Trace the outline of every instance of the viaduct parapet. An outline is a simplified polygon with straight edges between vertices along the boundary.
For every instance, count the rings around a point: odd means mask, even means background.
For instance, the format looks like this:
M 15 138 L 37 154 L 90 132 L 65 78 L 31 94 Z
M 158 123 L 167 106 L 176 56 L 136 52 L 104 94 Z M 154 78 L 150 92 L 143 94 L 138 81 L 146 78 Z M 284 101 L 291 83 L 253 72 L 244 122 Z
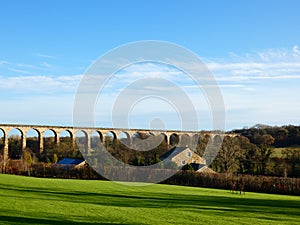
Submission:
M 200 131 L 190 131 L 168 130 L 158 130 L 136 129 L 109 128 L 89 127 L 56 126 L 32 125 L 4 124 L 0 124 L 0 129 L 3 133 L 4 144 L 3 153 L 3 158 L 5 162 L 9 157 L 9 146 L 8 142 L 9 136 L 9 132 L 14 129 L 16 129 L 20 132 L 21 136 L 22 150 L 26 149 L 26 140 L 27 132 L 31 130 L 36 131 L 38 137 L 39 147 L 39 151 L 41 154 L 44 150 L 44 133 L 49 130 L 54 134 L 55 143 L 59 144 L 60 140 L 60 136 L 62 132 L 68 132 L 74 144 L 76 139 L 77 133 L 80 132 L 84 134 L 86 138 L 86 152 L 91 148 L 91 140 L 92 134 L 96 132 L 99 136 L 102 143 L 108 132 L 115 139 L 120 138 L 122 135 L 129 140 L 133 138 L 135 134 L 139 133 L 143 133 L 149 135 L 163 135 L 165 140 L 167 144 L 171 144 L 171 137 L 175 135 L 179 141 L 184 139 L 185 137 L 191 140 L 198 141 Z M 206 132 L 207 134 L 214 135 L 212 132 Z

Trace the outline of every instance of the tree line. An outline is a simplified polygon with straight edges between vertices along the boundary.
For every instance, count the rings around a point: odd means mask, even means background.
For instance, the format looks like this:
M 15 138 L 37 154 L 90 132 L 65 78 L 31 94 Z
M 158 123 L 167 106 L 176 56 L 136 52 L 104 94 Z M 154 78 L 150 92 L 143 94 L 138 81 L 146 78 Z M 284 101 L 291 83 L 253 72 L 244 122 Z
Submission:
M 268 175 L 279 176 L 300 177 L 300 126 L 288 125 L 279 127 L 277 126 L 268 126 L 259 124 L 254 126 L 254 127 L 231 131 L 234 133 L 239 135 L 244 140 L 241 145 L 242 157 L 238 157 L 239 167 L 235 172 L 250 174 Z

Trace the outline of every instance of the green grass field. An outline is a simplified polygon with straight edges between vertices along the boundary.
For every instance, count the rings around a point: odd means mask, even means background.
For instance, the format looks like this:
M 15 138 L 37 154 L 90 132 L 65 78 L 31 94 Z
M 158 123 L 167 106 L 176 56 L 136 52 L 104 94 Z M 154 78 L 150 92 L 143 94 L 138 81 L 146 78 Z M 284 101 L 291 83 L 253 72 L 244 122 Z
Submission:
M 279 158 L 283 157 L 282 151 L 287 148 L 274 148 L 273 151 L 272 157 L 278 157 Z
M 284 148 L 274 148 L 273 151 L 272 157 L 277 157 L 280 158 L 285 156 L 282 154 L 282 152 L 283 150 L 288 149 L 299 149 L 299 147 L 290 147 L 286 148 L 282 147 Z
M 0 174 L 0 224 L 128 224 L 253 224 L 300 224 L 300 197 L 265 194 L 247 193 L 245 195 L 233 194 L 225 190 L 219 190 L 165 185 L 131 186 L 105 181 L 69 180 L 34 178 Z

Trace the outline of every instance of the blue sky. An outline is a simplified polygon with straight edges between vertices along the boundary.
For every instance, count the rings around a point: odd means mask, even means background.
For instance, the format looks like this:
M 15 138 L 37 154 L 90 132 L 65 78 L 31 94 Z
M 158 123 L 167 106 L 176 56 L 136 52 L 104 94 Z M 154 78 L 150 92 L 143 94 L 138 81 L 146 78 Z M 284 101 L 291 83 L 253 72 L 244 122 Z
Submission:
M 231 129 L 260 123 L 273 125 L 300 124 L 299 86 L 300 82 L 300 56 L 299 1 L 273 1 L 269 0 L 257 1 L 66 1 L 27 1 L 2 0 L 0 10 L 0 85 L 1 123 L 19 123 L 65 125 L 72 125 L 72 114 L 74 97 L 82 75 L 94 60 L 111 49 L 129 42 L 145 40 L 159 40 L 172 42 L 187 48 L 199 55 L 215 76 L 223 95 L 226 112 L 226 128 Z M 163 104 L 152 114 L 146 113 L 152 103 L 138 106 L 132 111 L 134 116 L 130 118 L 134 127 L 146 128 L 153 117 L 169 118 L 164 124 L 170 129 L 179 128 L 175 114 L 164 110 Z M 116 93 L 120 85 L 117 79 L 97 106 L 98 113 L 97 126 L 111 126 L 109 105 L 113 104 L 113 96 L 109 92 Z M 197 106 L 201 118 L 199 127 L 210 130 L 209 112 L 203 101 L 191 92 L 190 96 Z M 149 68 L 160 74 L 174 73 L 173 69 L 168 69 L 145 63 L 141 68 L 134 67 L 125 71 L 129 76 L 135 71 L 149 72 Z M 184 80 L 178 85 L 188 86 Z

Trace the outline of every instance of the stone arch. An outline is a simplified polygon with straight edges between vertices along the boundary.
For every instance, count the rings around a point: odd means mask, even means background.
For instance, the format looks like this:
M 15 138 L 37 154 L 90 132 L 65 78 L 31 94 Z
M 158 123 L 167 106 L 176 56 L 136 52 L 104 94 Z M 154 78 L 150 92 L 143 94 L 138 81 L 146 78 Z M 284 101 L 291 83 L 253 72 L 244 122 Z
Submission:
M 198 137 L 197 146 L 197 152 L 201 155 L 203 155 L 206 149 L 207 149 L 208 143 L 212 144 L 213 142 L 212 137 L 210 133 L 200 133 Z
M 138 132 L 134 132 L 132 135 L 132 140 L 137 139 L 142 139 L 140 140 L 147 139 L 150 135 L 150 133 L 148 132 L 144 132 L 136 131 Z
M 235 141 L 240 142 L 240 138 L 241 137 L 237 136 L 227 135 Z
M 167 134 L 163 133 L 161 133 L 159 134 L 163 136 L 163 140 L 164 140 L 166 144 L 170 144 L 168 142 L 168 138 Z
M 60 130 L 60 132 L 58 132 L 57 144 L 60 146 L 60 150 L 63 150 L 66 154 L 70 155 L 71 154 L 75 156 L 76 155 L 77 155 L 76 147 L 76 143 L 74 135 L 72 131 L 73 130 L 63 129 L 65 130 Z
M 74 138 L 73 135 L 73 134 L 70 130 L 66 129 L 65 130 L 61 130 L 58 135 L 59 142 L 66 142 L 72 140 Z
M 117 138 L 117 136 L 115 132 L 113 131 L 108 131 L 105 133 L 105 137 L 109 137 L 113 140 L 116 140 Z
M 134 132 L 131 137 L 133 140 L 137 138 L 140 138 L 140 134 L 138 132 Z
M 9 158 L 14 159 L 21 159 L 22 155 L 23 148 L 27 147 L 26 146 L 26 140 L 24 132 L 19 128 L 13 128 L 9 130 L 7 134 L 8 136 L 8 152 Z
M 172 146 L 177 146 L 179 144 L 180 138 L 178 134 L 174 133 L 173 132 L 170 136 L 169 140 L 169 144 Z
M 105 134 L 104 142 L 104 146 L 108 149 L 109 147 L 113 146 L 113 145 L 117 139 L 117 136 L 115 132 L 111 131 L 107 131 Z
M 222 143 L 222 139 L 220 135 L 219 134 L 215 134 L 217 135 L 214 135 L 213 139 L 213 143 L 216 145 L 218 145 Z
M 191 138 L 191 145 L 196 147 L 198 144 L 200 140 L 200 135 L 198 134 L 193 134 Z
M 75 134 L 75 138 L 80 137 L 87 137 L 88 135 L 88 133 L 84 130 L 76 130 Z
M 102 141 L 103 143 L 103 136 L 101 132 L 96 130 L 92 131 L 91 130 L 90 137 L 91 149 L 98 148 L 102 147 L 101 146 Z
M 166 134 L 165 133 L 161 133 L 156 131 L 152 132 L 149 132 L 148 142 L 149 142 L 151 147 L 154 148 L 158 147 L 167 148 L 168 144 L 168 138 Z
M 131 143 L 134 149 L 135 148 L 141 148 L 140 146 L 141 144 L 142 136 L 140 132 L 136 131 L 137 132 L 132 133 L 131 139 Z
M 221 141 L 229 143 L 235 146 L 236 144 L 238 147 L 239 143 L 239 138 L 237 136 L 225 135 L 223 136 L 223 140 Z
M 74 137 L 76 141 L 77 147 L 78 147 L 80 151 L 83 151 L 84 150 L 86 154 L 89 152 L 90 146 L 90 141 L 88 133 L 84 130 L 77 130 L 74 135 Z
M 53 148 L 57 143 L 59 138 L 57 132 L 55 130 L 51 129 L 48 129 L 43 132 L 43 150 L 46 151 Z
M 129 139 L 130 138 L 130 134 L 129 133 L 125 131 L 121 131 L 120 133 L 119 131 L 118 138 L 119 139 Z
M 191 139 L 189 134 L 182 134 L 181 136 L 180 134 L 179 145 L 179 146 L 184 147 L 189 147 L 191 144 Z
M 199 143 L 203 143 L 207 144 L 210 140 L 213 140 L 213 135 L 209 133 L 204 133 L 206 134 L 200 135 Z
M 32 128 L 26 131 L 26 147 L 30 149 L 32 153 L 39 153 L 40 151 L 40 147 L 41 135 L 40 131 L 34 128 Z
M 227 138 L 225 139 L 230 139 L 233 138 L 229 135 L 226 135 L 225 134 L 224 139 Z M 219 134 L 218 136 L 220 136 Z M 216 136 L 217 136 L 217 135 L 216 134 Z
M 127 146 L 130 146 L 131 142 L 131 137 L 129 133 L 125 131 L 120 131 L 122 132 L 119 132 L 118 136 L 118 140 L 123 144 Z
M 6 134 L 5 132 L 1 127 L 0 130 L 0 162 L 3 158 L 4 160 L 4 155 L 5 139 Z M 0 166 L 2 166 L 1 164 Z

